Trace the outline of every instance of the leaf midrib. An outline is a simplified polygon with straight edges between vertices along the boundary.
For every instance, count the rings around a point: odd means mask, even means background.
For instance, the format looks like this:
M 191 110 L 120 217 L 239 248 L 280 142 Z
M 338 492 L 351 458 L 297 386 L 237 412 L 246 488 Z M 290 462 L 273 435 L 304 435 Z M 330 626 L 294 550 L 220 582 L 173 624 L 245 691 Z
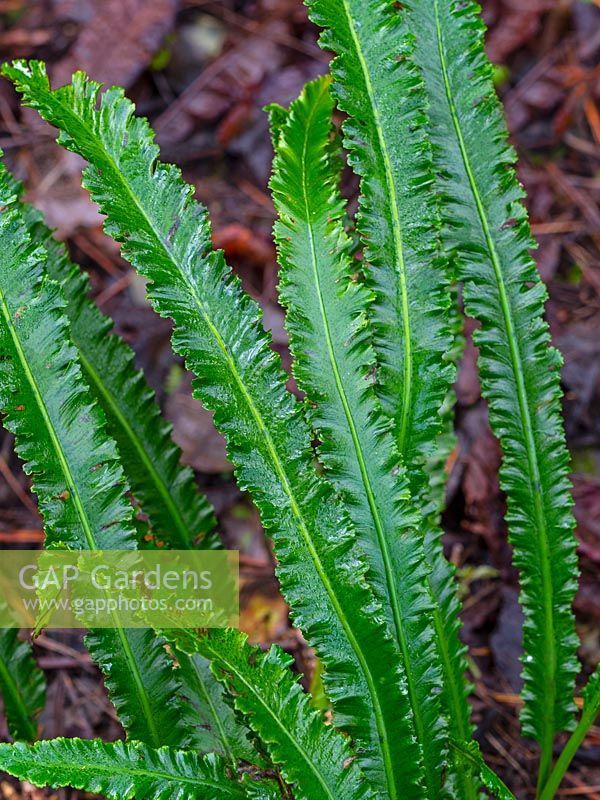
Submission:
M 384 753 L 384 760 L 391 764 L 387 732 L 377 691 L 377 684 L 371 672 L 365 657 L 328 578 L 324 568 L 312 542 L 309 530 L 295 497 L 271 436 L 259 411 L 256 407 L 218 330 L 214 325 L 195 287 L 190 281 L 187 274 L 179 267 L 168 246 L 157 231 L 117 166 L 112 156 L 105 147 L 100 137 L 96 136 L 95 140 L 101 147 L 112 170 L 155 239 L 169 260 L 185 282 L 199 310 L 224 357 L 231 373 L 263 437 L 283 489 L 289 500 L 291 510 L 297 522 L 318 574 L 364 674 L 373 704 L 378 729 L 381 733 L 380 745 Z M 80 124 L 85 125 L 68 105 L 62 109 Z M 399 796 L 395 784 L 390 787 L 390 797 L 394 799 Z M 386 767 L 386 775 L 391 767 Z
M 485 209 L 474 174 L 460 124 L 458 113 L 452 94 L 444 48 L 444 38 L 439 11 L 439 0 L 433 0 L 434 4 L 439 55 L 446 97 L 463 162 L 492 264 L 500 298 L 500 306 L 506 328 L 513 376 L 516 384 L 519 409 L 525 440 L 525 446 L 530 474 L 533 478 L 532 492 L 541 553 L 541 576 L 543 587 L 544 613 L 544 648 L 547 656 L 543 659 L 549 666 L 549 684 L 543 688 L 551 697 L 551 703 L 545 703 L 544 716 L 546 731 L 544 737 L 545 747 L 552 747 L 554 727 L 554 708 L 556 692 L 556 649 L 554 645 L 553 594 L 550 564 L 550 550 L 547 527 L 542 502 L 542 489 L 534 436 L 524 380 L 521 356 L 516 342 L 515 327 L 503 277 L 501 264 Z
M 32 391 L 60 465 L 65 481 L 73 499 L 74 505 L 85 535 L 89 550 L 99 550 L 97 543 L 76 483 L 70 470 L 68 461 L 36 380 L 29 367 L 28 361 L 13 325 L 10 310 L 7 305 L 4 293 L 0 290 L 0 303 L 5 321 L 25 375 Z M 122 628 L 116 625 L 117 631 L 123 647 L 126 659 L 130 665 L 148 726 L 156 743 L 160 745 L 160 738 L 156 729 L 148 700 L 145 692 L 143 683 L 129 644 L 125 637 Z M 111 611 L 111 617 L 117 622 L 115 615 Z
M 390 555 L 386 537 L 366 463 L 356 425 L 340 373 L 327 312 L 324 301 L 318 265 L 318 258 L 312 221 L 313 214 L 310 202 L 306 167 L 310 125 L 318 107 L 316 102 L 312 105 L 304 131 L 302 158 L 302 185 L 304 210 L 310 245 L 312 268 L 325 335 L 327 350 L 336 386 L 350 431 L 355 452 L 382 556 L 394 622 L 406 673 L 411 706 L 420 738 L 425 730 L 422 721 L 418 722 L 419 706 L 415 693 L 412 665 L 405 635 Z M 394 782 L 393 772 L 388 776 L 388 782 Z M 322 94 L 326 92 L 328 87 L 324 86 Z
M 412 393 L 413 360 L 410 315 L 402 227 L 398 207 L 398 200 L 390 154 L 386 142 L 379 109 L 367 62 L 357 35 L 352 15 L 348 5 L 348 0 L 342 0 L 352 38 L 363 74 L 365 85 L 373 113 L 373 120 L 383 161 L 387 188 L 390 201 L 389 205 L 392 219 L 392 227 L 396 257 L 396 271 L 398 275 L 401 302 L 404 357 L 404 375 L 402 388 L 400 425 L 396 432 L 396 438 L 400 452 L 404 454 L 406 447 L 406 440 L 409 434 L 409 428 Z

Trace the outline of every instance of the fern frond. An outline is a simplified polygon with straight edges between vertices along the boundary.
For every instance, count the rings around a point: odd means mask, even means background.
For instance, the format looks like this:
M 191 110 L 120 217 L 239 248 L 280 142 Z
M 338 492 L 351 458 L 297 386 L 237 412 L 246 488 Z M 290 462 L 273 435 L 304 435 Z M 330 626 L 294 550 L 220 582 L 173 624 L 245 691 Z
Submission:
M 30 475 L 42 515 L 47 524 L 47 546 L 66 545 L 74 549 L 126 549 L 135 545 L 131 507 L 124 496 L 124 480 L 114 444 L 104 433 L 101 412 L 90 399 L 76 359 L 76 351 L 70 342 L 68 324 L 63 312 L 65 304 L 59 286 L 44 274 L 45 251 L 31 241 L 19 209 L 14 205 L 6 205 L 0 216 L 0 239 L 3 256 L 0 266 L 0 407 L 5 414 L 4 426 L 16 436 L 16 451 L 23 460 L 26 473 Z M 0 168 L 0 183 L 5 179 L 4 169 Z
M 425 96 L 423 83 L 412 60 L 413 42 L 392 0 L 307 0 L 312 19 L 325 28 L 320 44 L 337 54 L 332 64 L 333 92 L 341 109 L 350 115 L 343 128 L 350 163 L 361 178 L 361 194 L 357 225 L 364 246 L 366 282 L 376 296 L 369 313 L 378 363 L 375 385 L 386 412 L 393 418 L 396 442 L 407 469 L 410 490 L 416 507 L 424 511 L 425 552 L 431 569 L 430 585 L 435 601 L 433 612 L 438 657 L 444 672 L 442 701 L 452 737 L 468 744 L 472 731 L 465 679 L 466 663 L 459 637 L 458 604 L 453 571 L 444 558 L 437 515 L 429 481 L 444 485 L 440 462 L 441 432 L 447 437 L 448 425 L 444 412 L 455 370 L 451 359 L 455 338 L 446 264 L 437 256 L 439 213 L 432 191 L 434 176 L 432 158 L 426 137 Z M 476 797 L 470 776 L 459 770 L 457 775 L 464 798 Z
M 232 709 L 225 699 L 226 693 L 224 687 L 215 679 L 208 660 L 199 654 L 189 655 L 178 649 L 170 642 L 171 649 L 179 665 L 178 676 L 181 683 L 181 693 L 191 706 L 197 726 L 195 750 L 205 753 L 213 752 L 223 756 L 230 764 L 235 765 L 239 760 L 254 764 L 259 763 L 261 759 L 254 745 L 250 740 L 248 729 L 238 721 Z
M 44 672 L 37 666 L 30 643 L 20 640 L 17 629 L 0 629 L 0 691 L 10 734 L 15 740 L 34 741 L 38 734 L 37 716 L 44 706 L 46 694 L 46 684 Z
M 48 254 L 46 268 L 50 277 L 61 284 L 67 303 L 64 311 L 69 320 L 71 337 L 77 349 L 83 373 L 93 394 L 105 413 L 108 433 L 116 440 L 122 465 L 133 492 L 149 519 L 151 527 L 157 538 L 177 549 L 187 549 L 199 543 L 205 548 L 215 545 L 214 517 L 208 501 L 197 491 L 192 471 L 180 465 L 181 452 L 171 439 L 171 426 L 163 418 L 142 372 L 136 369 L 133 351 L 116 335 L 109 334 L 113 324 L 89 298 L 89 280 L 83 271 L 69 260 L 65 247 L 56 241 L 37 209 L 23 203 L 21 210 L 33 241 L 43 246 Z M 22 186 L 6 172 L 5 189 L 17 198 L 22 194 Z
M 3 255 L 0 265 L 0 409 L 4 414 L 4 424 L 16 437 L 16 451 L 23 460 L 25 471 L 32 476 L 32 486 L 45 522 L 47 548 L 67 546 L 73 549 L 135 549 L 131 506 L 124 495 L 126 487 L 115 444 L 105 431 L 103 414 L 91 398 L 81 373 L 75 349 L 70 341 L 68 321 L 64 315 L 65 302 L 59 284 L 49 279 L 44 270 L 46 251 L 32 242 L 13 188 L 13 183 L 0 163 L 0 244 Z M 127 663 L 126 676 L 140 674 L 144 666 L 135 658 L 147 655 L 136 651 L 137 632 L 120 629 L 117 634 L 113 631 L 96 632 L 96 641 L 108 642 L 104 655 L 105 671 L 115 687 L 122 676 L 118 668 L 110 672 L 118 662 Z M 143 732 L 153 728 L 152 716 L 170 702 L 170 694 L 149 693 L 143 680 L 130 684 L 126 683 L 114 694 L 117 710 L 122 702 L 137 704 L 140 713 L 134 724 Z M 176 731 L 187 741 L 184 726 L 176 720 L 175 730 L 159 731 L 150 743 L 160 745 L 163 734 L 174 737 Z M 111 635 L 117 635 L 120 650 L 112 651 Z M 171 684 L 167 674 L 163 674 L 164 687 L 170 690 Z M 99 658 L 101 651 L 98 644 L 95 654 Z
M 449 294 L 445 265 L 436 254 L 436 237 L 439 226 L 439 213 L 431 188 L 435 177 L 426 136 L 424 109 L 426 105 L 423 83 L 412 61 L 412 42 L 392 0 L 306 0 L 312 20 L 325 29 L 319 43 L 336 54 L 331 66 L 334 79 L 333 90 L 338 106 L 350 116 L 343 125 L 344 141 L 352 168 L 361 177 L 361 194 L 356 223 L 364 248 L 366 281 L 376 297 L 369 313 L 378 363 L 376 387 L 386 412 L 392 418 L 398 446 L 408 470 L 412 495 L 418 499 L 427 483 L 424 465 L 434 450 L 441 423 L 439 412 L 453 379 L 454 368 L 443 360 L 453 344 L 448 321 Z
M 285 779 L 292 786 L 296 800 L 349 800 L 374 797 L 356 763 L 344 735 L 324 725 L 321 715 L 310 706 L 309 699 L 290 670 L 292 659 L 274 644 L 266 653 L 248 645 L 246 635 L 232 629 L 219 631 L 215 629 L 200 635 L 187 631 L 178 631 L 173 636 L 179 648 L 192 655 L 199 653 L 210 659 L 214 674 L 227 688 L 237 710 L 260 739 Z
M 320 440 L 319 454 L 331 480 L 341 491 L 369 564 L 369 580 L 388 615 L 388 624 L 395 633 L 402 656 L 408 695 L 404 714 L 411 715 L 419 748 L 412 757 L 425 773 L 429 797 L 439 796 L 446 731 L 438 690 L 443 678 L 431 618 L 434 603 L 428 590 L 427 569 L 422 537 L 416 534 L 420 521 L 412 509 L 406 474 L 395 444 L 391 421 L 385 416 L 373 389 L 375 362 L 367 314 L 372 298 L 368 289 L 354 278 L 356 263 L 349 254 L 352 243 L 343 226 L 345 205 L 338 191 L 339 152 L 331 143 L 333 102 L 329 93 L 329 78 L 320 78 L 306 86 L 298 100 L 291 104 L 285 123 L 278 109 L 277 130 L 272 131 L 276 150 L 271 187 L 279 218 L 274 229 L 281 263 L 280 288 L 281 303 L 287 310 L 286 320 L 297 383 L 306 394 L 309 417 Z
M 113 800 L 130 800 L 134 798 L 149 800 L 241 800 L 245 798 L 272 800 L 277 796 L 274 789 L 266 782 L 247 781 L 241 785 L 228 774 L 224 763 L 218 756 L 210 755 L 201 757 L 191 752 L 172 750 L 168 748 L 152 749 L 138 742 L 123 742 L 105 743 L 99 740 L 59 739 L 39 741 L 34 746 L 0 744 L 0 769 L 18 778 L 39 786 L 70 787 L 95 794 L 102 794 Z
M 542 747 L 542 776 L 547 775 L 555 732 L 572 727 L 574 678 L 577 668 L 572 602 L 576 587 L 577 567 L 568 475 L 568 459 L 560 417 L 559 354 L 549 346 L 548 328 L 542 317 L 546 293 L 528 250 L 533 246 L 522 201 L 523 193 L 514 172 L 515 153 L 508 145 L 505 125 L 492 82 L 492 69 L 484 53 L 483 28 L 477 3 L 440 0 L 411 0 L 407 18 L 417 41 L 417 57 L 426 79 L 431 109 L 431 131 L 440 172 L 439 190 L 447 201 L 445 243 L 457 251 L 459 276 L 463 282 L 466 313 L 481 321 L 481 330 L 476 333 L 483 394 L 488 400 L 492 428 L 500 441 L 504 455 L 500 481 L 507 494 L 509 531 L 516 565 L 521 572 L 521 602 L 524 610 L 523 707 L 521 718 L 525 734 L 538 740 Z
M 174 349 L 184 355 L 189 369 L 197 375 L 193 392 L 213 412 L 216 425 L 225 436 L 241 488 L 249 490 L 261 512 L 263 525 L 273 535 L 283 592 L 293 611 L 294 621 L 318 651 L 326 667 L 327 690 L 334 706 L 336 724 L 347 730 L 355 740 L 363 766 L 383 797 L 400 797 L 405 789 L 397 777 L 407 773 L 405 743 L 408 734 L 405 720 L 398 715 L 399 679 L 396 651 L 386 631 L 379 607 L 364 580 L 365 566 L 346 515 L 328 483 L 315 475 L 310 446 L 310 432 L 298 404 L 285 388 L 285 378 L 260 323 L 260 308 L 245 295 L 225 264 L 222 253 L 212 251 L 206 210 L 192 199 L 193 189 L 183 183 L 179 169 L 158 162 L 158 150 L 146 121 L 133 115 L 133 107 L 120 89 L 110 89 L 99 98 L 99 85 L 77 73 L 73 84 L 51 92 L 42 64 L 19 62 L 5 69 L 25 96 L 25 100 L 62 131 L 59 142 L 91 161 L 83 180 L 107 217 L 106 232 L 124 243 L 123 253 L 149 281 L 149 295 L 157 312 L 175 320 Z

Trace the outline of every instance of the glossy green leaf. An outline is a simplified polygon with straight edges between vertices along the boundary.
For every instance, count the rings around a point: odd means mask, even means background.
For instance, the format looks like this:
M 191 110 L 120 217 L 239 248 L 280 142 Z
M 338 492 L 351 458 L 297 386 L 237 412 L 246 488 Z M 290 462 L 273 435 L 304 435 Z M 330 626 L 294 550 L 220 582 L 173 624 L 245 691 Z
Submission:
M 203 758 L 191 752 L 172 750 L 165 747 L 155 750 L 137 742 L 123 742 L 105 743 L 99 740 L 63 739 L 40 741 L 33 746 L 0 744 L 0 769 L 20 779 L 42 787 L 48 785 L 56 788 L 68 786 L 95 794 L 102 794 L 113 800 L 221 800 L 239 800 L 243 798 L 270 800 L 276 797 L 275 790 L 266 783 L 247 781 L 241 785 L 228 774 L 224 763 L 218 756 L 208 755 Z
M 171 439 L 171 426 L 162 417 L 153 392 L 147 384 L 142 372 L 136 369 L 133 351 L 117 336 L 110 333 L 113 323 L 111 319 L 103 315 L 88 296 L 90 289 L 89 280 L 83 271 L 71 262 L 63 245 L 56 241 L 37 210 L 24 203 L 21 208 L 33 241 L 42 245 L 48 253 L 46 267 L 50 277 L 61 284 L 66 300 L 65 314 L 69 320 L 71 337 L 77 349 L 83 373 L 96 399 L 105 413 L 108 431 L 117 443 L 121 463 L 133 492 L 149 520 L 151 528 L 156 537 L 175 548 L 186 549 L 200 543 L 204 547 L 214 545 L 214 517 L 207 501 L 197 490 L 191 470 L 180 465 L 181 452 Z M 23 188 L 6 173 L 6 182 L 16 196 L 20 196 Z
M 491 425 L 500 441 L 504 456 L 500 479 L 508 499 L 508 522 L 515 563 L 521 574 L 521 602 L 524 610 L 523 705 L 521 716 L 524 733 L 542 744 L 542 781 L 549 768 L 555 732 L 572 727 L 574 678 L 577 668 L 572 602 L 577 582 L 577 567 L 568 476 L 568 459 L 560 416 L 559 354 L 549 346 L 549 334 L 543 315 L 546 292 L 528 250 L 533 246 L 522 201 L 523 193 L 514 172 L 515 155 L 507 142 L 506 128 L 492 82 L 492 69 L 484 53 L 483 28 L 477 4 L 471 1 L 411 0 L 405 16 L 417 42 L 416 56 L 424 74 L 429 95 L 432 136 L 439 174 L 439 192 L 447 200 L 444 240 L 447 247 L 456 250 L 459 276 L 463 282 L 466 313 L 482 322 L 476 335 L 483 393 L 489 403 Z
M 350 116 L 343 126 L 351 166 L 361 179 L 357 228 L 361 235 L 366 260 L 365 275 L 375 297 L 370 312 L 377 362 L 375 385 L 385 411 L 392 417 L 397 447 L 406 466 L 409 486 L 415 506 L 421 514 L 426 557 L 431 571 L 429 583 L 435 603 L 432 610 L 435 638 L 433 670 L 443 667 L 442 708 L 453 737 L 467 743 L 471 737 L 463 645 L 459 640 L 458 603 L 453 570 L 444 558 L 437 518 L 440 495 L 444 482 L 442 460 L 448 437 L 448 399 L 454 374 L 453 355 L 456 323 L 446 262 L 438 257 L 439 211 L 432 190 L 434 175 L 431 151 L 426 138 L 426 100 L 423 82 L 413 62 L 413 42 L 395 4 L 388 0 L 308 0 L 312 20 L 325 28 L 320 45 L 336 53 L 332 63 L 333 91 L 339 107 Z M 444 753 L 444 728 L 437 726 L 435 736 L 425 733 L 433 727 L 425 722 L 419 727 L 429 792 L 439 792 L 440 761 Z M 464 798 L 476 797 L 471 778 L 460 770 L 454 774 Z M 416 683 L 413 706 L 417 718 L 428 705 L 417 702 L 419 687 Z M 439 707 L 439 697 L 428 701 L 431 708 Z
M 366 281 L 375 295 L 370 314 L 378 365 L 376 386 L 384 408 L 393 419 L 397 445 L 408 467 L 412 494 L 417 497 L 426 483 L 425 462 L 435 451 L 436 438 L 441 428 L 440 409 L 453 379 L 454 368 L 444 361 L 454 342 L 449 324 L 450 299 L 446 266 L 436 253 L 440 214 L 431 188 L 434 181 L 432 158 L 426 135 L 426 98 L 423 83 L 412 59 L 412 41 L 394 2 L 390 0 L 306 0 L 313 21 L 324 28 L 319 44 L 336 54 L 331 67 L 334 80 L 333 93 L 340 108 L 350 116 L 342 127 L 350 164 L 361 179 L 359 208 L 356 223 L 364 248 Z
M 125 495 L 126 485 L 114 441 L 106 434 L 103 413 L 93 401 L 81 373 L 76 350 L 70 341 L 68 321 L 64 313 L 66 303 L 59 285 L 45 273 L 46 250 L 32 241 L 13 181 L 0 164 L 0 244 L 4 255 L 0 265 L 0 409 L 5 415 L 4 424 L 16 437 L 16 449 L 32 482 L 45 523 L 46 547 L 67 546 L 74 549 L 134 549 L 136 544 L 132 520 L 132 508 Z M 145 685 L 144 662 L 150 654 L 136 646 L 140 632 L 120 629 L 99 631 L 92 635 L 95 656 L 101 661 L 118 712 L 122 707 L 136 737 L 160 746 L 162 736 L 188 743 L 184 714 L 172 713 L 173 728 L 156 729 L 154 719 L 172 702 L 172 665 L 161 664 L 162 674 L 153 676 L 153 693 Z M 127 706 L 133 703 L 139 708 L 136 715 L 127 714 Z M 133 683 L 128 682 L 133 675 L 144 676 Z M 155 659 L 151 665 L 156 669 L 159 665 Z
M 287 311 L 286 322 L 298 385 L 306 394 L 308 414 L 320 441 L 319 457 L 346 503 L 369 564 L 369 579 L 388 615 L 388 624 L 396 635 L 406 679 L 407 692 L 402 713 L 412 722 L 414 740 L 406 743 L 412 755 L 406 780 L 418 785 L 421 756 L 415 742 L 423 743 L 428 788 L 433 799 L 440 791 L 445 728 L 438 692 L 443 677 L 435 646 L 435 632 L 431 620 L 433 601 L 428 591 L 427 570 L 422 538 L 416 532 L 420 522 L 412 509 L 407 478 L 394 439 L 391 420 L 385 416 L 374 390 L 375 359 L 367 315 L 373 295 L 355 275 L 357 264 L 349 255 L 352 243 L 343 226 L 345 207 L 338 190 L 339 160 L 338 147 L 332 145 L 331 117 L 333 108 L 328 79 L 321 78 L 307 85 L 299 99 L 292 104 L 285 124 L 278 112 L 274 168 L 271 187 L 279 217 L 275 230 L 281 266 L 280 298 Z

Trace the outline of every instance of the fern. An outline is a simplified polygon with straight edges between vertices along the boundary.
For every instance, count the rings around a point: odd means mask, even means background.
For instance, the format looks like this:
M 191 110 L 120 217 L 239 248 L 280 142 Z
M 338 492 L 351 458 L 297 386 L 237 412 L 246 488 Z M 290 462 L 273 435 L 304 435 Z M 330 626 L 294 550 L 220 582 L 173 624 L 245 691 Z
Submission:
M 372 374 L 375 362 L 366 315 L 371 297 L 365 286 L 353 279 L 355 267 L 350 256 L 351 241 L 343 228 L 344 205 L 337 189 L 338 153 L 330 145 L 332 104 L 326 78 L 307 85 L 302 95 L 291 106 L 285 122 L 277 109 L 276 155 L 271 186 L 279 218 L 275 231 L 281 262 L 280 297 L 288 312 L 286 320 L 294 362 L 294 372 L 300 388 L 306 393 L 311 420 L 321 441 L 319 456 L 345 499 L 370 566 L 369 577 L 383 606 L 389 606 L 388 621 L 398 640 L 406 676 L 415 736 L 425 752 L 426 785 L 432 798 L 439 793 L 445 731 L 437 689 L 441 682 L 441 668 L 436 656 L 423 543 L 413 532 L 420 524 L 411 507 L 407 480 L 389 423 L 374 393 Z
M 385 0 L 312 0 L 308 3 L 313 21 L 325 28 L 320 44 L 336 54 L 332 64 L 333 88 L 339 107 L 350 116 L 344 127 L 344 143 L 350 153 L 349 161 L 361 179 L 360 207 L 356 222 L 364 247 L 366 279 L 376 296 L 371 313 L 377 359 L 376 386 L 385 410 L 393 419 L 397 447 L 406 466 L 410 491 L 422 517 L 426 552 L 431 571 L 429 583 L 435 602 L 431 617 L 435 630 L 434 676 L 437 662 L 444 670 L 443 707 L 453 738 L 468 742 L 472 733 L 464 674 L 467 668 L 459 638 L 458 605 L 453 571 L 444 559 L 439 528 L 429 525 L 436 503 L 430 499 L 430 480 L 442 483 L 440 453 L 444 416 L 454 370 L 451 361 L 456 323 L 450 310 L 448 281 L 444 261 L 437 256 L 438 208 L 430 190 L 434 177 L 431 153 L 426 139 L 424 87 L 412 60 L 412 41 L 394 4 Z M 442 750 L 441 736 L 423 736 L 419 737 L 428 751 L 425 763 L 429 770 L 428 787 L 434 787 Z M 465 797 L 474 798 L 471 777 L 461 769 L 456 773 Z M 413 709 L 418 716 L 420 708 L 439 705 L 435 696 L 424 703 L 415 695 Z
M 131 508 L 124 493 L 125 485 L 114 442 L 105 433 L 102 412 L 92 401 L 81 374 L 75 349 L 70 342 L 68 322 L 63 313 L 65 302 L 58 284 L 45 275 L 46 250 L 32 242 L 14 192 L 14 184 L 2 166 L 0 170 L 0 197 L 4 208 L 0 217 L 0 238 L 3 254 L 0 273 L 0 410 L 5 414 L 4 424 L 16 437 L 16 451 L 23 460 L 46 525 L 46 546 L 79 549 L 127 549 L 136 547 Z M 160 679 L 156 676 L 152 695 L 141 679 L 129 684 L 129 677 L 139 675 L 150 653 L 137 645 L 140 632 L 120 629 L 96 631 L 92 638 L 95 656 L 102 662 L 117 710 L 133 703 L 140 712 L 129 717 L 136 735 L 149 737 L 150 743 L 160 745 L 163 734 L 187 742 L 183 714 L 172 713 L 172 726 L 162 731 L 155 729 L 155 721 L 173 702 L 171 668 L 163 664 Z M 158 666 L 160 642 L 153 642 L 154 666 Z
M 78 72 L 72 84 L 52 92 L 42 63 L 18 61 L 4 68 L 28 104 L 59 129 L 59 142 L 89 161 L 82 180 L 106 217 L 105 228 L 145 279 L 155 311 L 174 322 L 173 346 L 196 376 L 192 387 L 225 437 L 239 486 L 251 493 L 274 544 L 279 580 L 294 623 L 316 650 L 328 714 L 314 708 L 281 648 L 253 648 L 239 631 L 95 630 L 87 635 L 88 648 L 100 667 L 129 740 L 122 742 L 62 740 L 0 745 L 0 768 L 39 785 L 70 786 L 116 798 L 250 798 L 298 800 L 413 799 L 475 800 L 482 789 L 501 800 L 515 797 L 483 759 L 472 735 L 454 574 L 443 553 L 439 520 L 451 426 L 458 323 L 455 277 L 463 283 L 466 312 L 480 320 L 481 382 L 504 453 L 502 478 L 525 615 L 523 731 L 541 742 L 538 800 L 551 800 L 600 708 L 600 668 L 587 683 L 580 720 L 553 766 L 555 734 L 574 726 L 575 639 L 571 606 L 576 582 L 573 524 L 559 401 L 559 362 L 543 319 L 544 291 L 528 251 L 531 240 L 483 47 L 481 23 L 473 0 L 308 0 L 312 18 L 325 29 L 321 43 L 333 50 L 332 77 L 311 82 L 289 109 L 269 107 L 275 158 L 271 186 L 279 218 L 275 227 L 294 374 L 307 399 L 295 400 L 262 326 L 261 312 L 212 246 L 209 218 L 176 167 L 162 164 L 151 130 L 118 87 L 105 91 Z M 88 298 L 88 283 L 33 209 L 20 202 L 21 188 L 0 166 L 0 407 L 39 500 L 49 548 L 136 548 L 130 484 L 156 535 L 171 547 L 218 547 L 211 508 L 195 487 L 130 351 Z M 13 631 L 0 634 L 0 684 L 13 736 L 32 740 L 44 684 L 28 648 Z M 346 116 L 343 142 L 361 182 L 355 231 L 339 191 L 340 143 L 331 122 L 334 100 Z
M 448 315 L 449 299 L 445 265 L 436 255 L 436 230 L 439 225 L 437 206 L 431 191 L 434 176 L 426 132 L 424 86 L 412 60 L 412 43 L 400 14 L 389 0 L 308 0 L 312 21 L 325 28 L 319 44 L 337 54 L 332 63 L 333 91 L 339 107 L 350 116 L 344 124 L 344 144 L 350 154 L 349 163 L 361 178 L 360 207 L 356 222 L 364 247 L 367 283 L 375 295 L 371 316 L 378 365 L 376 386 L 386 412 L 392 417 L 397 444 L 408 468 L 412 494 L 418 498 L 427 482 L 424 467 L 426 459 L 435 452 L 435 441 L 441 427 L 439 411 L 455 374 L 450 364 L 444 365 L 444 357 L 453 345 Z
M 548 346 L 549 336 L 542 314 L 546 293 L 528 251 L 533 245 L 522 203 L 522 192 L 513 170 L 515 155 L 507 143 L 505 127 L 483 46 L 483 26 L 475 2 L 413 0 L 407 16 L 417 41 L 417 58 L 426 79 L 431 109 L 431 134 L 438 162 L 441 192 L 448 202 L 444 240 L 447 246 L 457 250 L 459 275 L 464 284 L 465 311 L 482 322 L 476 336 L 483 393 L 489 403 L 491 423 L 505 453 L 500 480 L 508 498 L 508 519 L 515 564 L 521 573 L 521 602 L 524 610 L 523 705 L 521 716 L 524 733 L 542 743 L 541 787 L 549 771 L 555 732 L 573 727 L 573 682 L 577 667 L 572 602 L 576 586 L 577 568 L 568 478 L 568 460 L 560 419 L 559 354 Z
M 177 548 L 186 549 L 201 541 L 204 547 L 213 546 L 216 540 L 209 535 L 214 526 L 214 518 L 208 502 L 196 490 L 191 470 L 180 466 L 180 450 L 171 440 L 171 427 L 162 419 L 152 391 L 147 385 L 142 373 L 135 369 L 133 353 L 117 335 L 108 335 L 113 323 L 88 299 L 89 281 L 80 269 L 69 261 L 65 248 L 52 237 L 52 232 L 44 224 L 40 213 L 30 205 L 22 204 L 21 210 L 33 241 L 43 246 L 48 255 L 46 266 L 50 277 L 61 284 L 67 302 L 65 312 L 70 324 L 71 337 L 77 349 L 83 372 L 95 397 L 106 415 L 108 432 L 115 438 L 123 467 L 133 491 L 150 521 L 155 537 Z M 6 190 L 16 197 L 21 197 L 22 186 L 6 173 Z
M 64 303 L 59 286 L 44 275 L 45 250 L 32 243 L 17 206 L 6 206 L 0 218 L 0 234 L 3 256 L 0 268 L 0 407 L 5 414 L 4 425 L 17 437 L 16 451 L 25 463 L 25 471 L 32 476 L 32 487 L 38 497 L 40 510 L 47 524 L 47 546 L 68 546 L 74 549 L 127 549 L 135 544 L 130 507 L 123 494 L 123 477 L 114 445 L 105 435 L 100 411 L 89 399 L 76 359 L 76 352 L 69 342 L 68 325 L 63 313 Z
M 240 486 L 252 492 L 266 529 L 272 533 L 280 563 L 278 575 L 296 622 L 324 659 L 328 692 L 336 711 L 336 722 L 356 739 L 362 765 L 385 796 L 395 797 L 412 791 L 419 774 L 406 752 L 407 723 L 397 712 L 400 696 L 397 657 L 380 618 L 381 613 L 363 578 L 364 568 L 345 515 L 329 484 L 315 476 L 311 461 L 309 432 L 300 410 L 285 389 L 285 379 L 260 327 L 260 311 L 241 290 L 224 265 L 222 254 L 210 250 L 210 232 L 205 210 L 193 201 L 176 168 L 159 164 L 147 121 L 133 117 L 133 105 L 115 88 L 98 97 L 99 86 L 77 73 L 73 85 L 51 92 L 42 64 L 20 62 L 5 70 L 25 96 L 25 100 L 61 129 L 60 142 L 91 161 L 83 180 L 107 217 L 106 232 L 125 242 L 122 252 L 150 282 L 149 295 L 158 313 L 175 319 L 174 348 L 185 356 L 188 367 L 198 376 L 193 391 L 214 414 L 217 425 L 225 435 Z
M 292 660 L 274 645 L 265 654 L 247 644 L 245 635 L 233 630 L 214 630 L 199 636 L 187 631 L 178 632 L 175 637 L 178 647 L 192 655 L 199 653 L 209 658 L 216 676 L 228 688 L 228 694 L 234 698 L 235 708 L 261 740 L 288 783 L 294 787 L 294 796 L 299 800 L 374 797 L 353 760 L 352 754 L 343 736 L 330 728 L 324 728 L 320 714 L 310 707 L 308 698 L 288 669 Z
M 195 489 L 191 471 L 179 465 L 180 452 L 170 439 L 170 427 L 164 422 L 141 373 L 133 368 L 133 353 L 118 336 L 108 334 L 112 324 L 87 297 L 89 281 L 77 266 L 69 262 L 65 249 L 52 236 L 38 211 L 27 203 L 18 206 L 33 240 L 43 246 L 48 254 L 46 265 L 49 275 L 62 285 L 67 301 L 65 312 L 69 319 L 71 335 L 83 366 L 83 371 L 107 417 L 107 429 L 115 436 L 125 471 L 157 537 L 175 547 L 191 547 L 200 540 L 204 547 L 214 546 L 217 541 L 212 532 L 214 518 L 207 502 Z M 115 631 L 99 630 L 86 637 L 88 649 L 103 671 L 108 689 L 124 726 L 132 738 L 153 744 L 179 747 L 193 743 L 203 753 L 213 749 L 202 737 L 201 729 L 182 700 L 183 688 L 174 673 L 162 641 L 142 630 Z M 3 185 L 6 202 L 20 198 L 23 187 L 5 171 Z M 210 691 L 217 694 L 222 691 L 213 681 Z M 138 714 L 141 706 L 146 713 Z
M 17 629 L 0 629 L 0 689 L 10 733 L 14 739 L 31 742 L 37 738 L 38 729 L 36 718 L 44 705 L 46 686 L 44 675 L 37 665 L 30 644 L 19 639 Z
M 42 741 L 30 747 L 19 743 L 13 746 L 0 744 L 0 768 L 18 778 L 40 786 L 50 785 L 55 788 L 69 786 L 96 794 L 101 793 L 115 800 L 130 800 L 134 798 L 149 800 L 239 800 L 244 797 L 259 800 L 273 800 L 276 796 L 275 789 L 266 782 L 247 781 L 243 784 L 233 781 L 227 773 L 224 762 L 217 756 L 209 755 L 202 758 L 191 752 L 171 750 L 165 747 L 155 750 L 136 742 L 127 743 L 119 742 L 108 744 L 98 740 L 62 739 Z

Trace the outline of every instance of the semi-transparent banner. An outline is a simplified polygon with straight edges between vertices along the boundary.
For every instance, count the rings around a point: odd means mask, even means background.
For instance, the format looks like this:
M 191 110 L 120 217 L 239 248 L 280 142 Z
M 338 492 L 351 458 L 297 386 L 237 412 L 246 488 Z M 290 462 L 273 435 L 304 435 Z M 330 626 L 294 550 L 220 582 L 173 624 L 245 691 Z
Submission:
M 235 551 L 131 551 L 2 550 L 0 554 L 0 628 L 144 628 L 196 628 L 237 626 L 239 621 L 239 554 Z

